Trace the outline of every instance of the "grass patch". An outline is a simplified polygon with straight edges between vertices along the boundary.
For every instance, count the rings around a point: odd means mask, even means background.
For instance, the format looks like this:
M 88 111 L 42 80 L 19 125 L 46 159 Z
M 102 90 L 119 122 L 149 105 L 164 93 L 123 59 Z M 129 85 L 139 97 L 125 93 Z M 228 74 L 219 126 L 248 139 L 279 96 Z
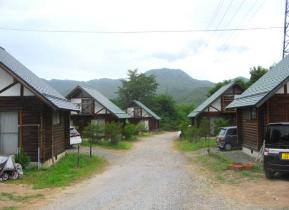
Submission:
M 93 143 L 92 146 L 95 147 L 100 147 L 108 149 L 123 150 L 128 150 L 132 148 L 132 146 L 133 146 L 131 142 L 125 141 L 121 141 L 117 143 L 119 144 L 111 144 L 111 142 L 107 141 L 102 141 L 98 143 Z M 89 141 L 85 139 L 84 138 L 81 144 L 83 146 L 89 147 L 90 145 Z M 132 139 L 131 141 L 133 141 Z
M 2 192 L 1 194 L 0 192 L 0 200 L 3 201 L 12 201 L 21 202 L 29 200 L 36 198 L 40 198 L 44 196 L 42 194 L 26 195 L 18 195 L 14 193 L 6 193 Z
M 185 140 L 180 140 L 176 141 L 177 147 L 180 150 L 185 152 L 194 151 L 201 149 L 206 148 L 209 146 L 212 147 L 216 147 L 216 140 L 212 138 L 210 138 L 206 140 L 205 139 L 201 139 L 197 141 L 192 142 L 188 142 L 190 141 L 183 139 Z
M 66 154 L 66 156 L 62 158 L 59 162 L 50 168 L 37 170 L 38 169 L 30 169 L 26 170 L 23 178 L 18 180 L 19 183 L 32 184 L 34 189 L 50 188 L 67 186 L 76 181 L 82 178 L 87 177 L 93 174 L 93 173 L 101 171 L 107 163 L 105 159 L 95 156 L 89 157 L 89 155 L 84 154 L 80 154 L 80 165 L 78 168 L 76 164 L 77 162 L 77 154 Z
M 1 210 L 17 210 L 17 207 L 13 206 L 11 206 L 7 207 L 1 208 Z
M 262 169 L 260 165 L 255 165 L 252 170 L 231 170 L 230 167 L 232 165 L 233 161 L 227 157 L 222 153 L 216 152 L 218 153 L 203 154 L 197 155 L 196 160 L 202 165 L 212 172 L 216 179 L 222 182 L 231 183 L 239 183 L 243 180 L 250 180 L 259 178 L 263 177 Z

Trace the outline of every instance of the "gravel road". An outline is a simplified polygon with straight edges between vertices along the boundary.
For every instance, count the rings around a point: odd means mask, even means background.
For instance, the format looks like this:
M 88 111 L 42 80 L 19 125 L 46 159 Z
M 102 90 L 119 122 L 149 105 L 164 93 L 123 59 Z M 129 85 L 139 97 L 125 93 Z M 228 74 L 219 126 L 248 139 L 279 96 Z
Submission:
M 86 181 L 66 189 L 64 194 L 49 201 L 48 206 L 43 206 L 39 209 L 59 209 L 63 210 L 67 209 L 74 210 L 83 209 L 88 210 L 92 209 L 109 210 L 144 210 L 148 209 L 157 210 L 213 209 L 257 209 L 256 207 L 240 205 L 217 194 L 213 190 L 202 178 L 195 174 L 190 166 L 191 163 L 180 153 L 174 149 L 172 140 L 176 138 L 176 133 L 164 133 L 164 134 L 148 137 L 136 144 L 135 148 L 131 151 L 125 153 L 112 163 L 105 172 L 97 175 Z

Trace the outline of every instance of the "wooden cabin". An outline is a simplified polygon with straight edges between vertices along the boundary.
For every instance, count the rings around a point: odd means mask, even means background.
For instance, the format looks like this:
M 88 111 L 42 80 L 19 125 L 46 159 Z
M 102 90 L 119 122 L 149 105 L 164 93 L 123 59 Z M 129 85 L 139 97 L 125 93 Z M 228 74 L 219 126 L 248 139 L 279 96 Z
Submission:
M 95 89 L 90 88 L 81 86 L 77 86 L 65 97 L 68 99 L 74 104 L 80 108 L 80 112 L 71 112 L 71 124 L 78 128 L 79 132 L 82 133 L 84 127 L 88 126 L 92 122 L 99 124 L 105 125 L 105 124 L 113 121 L 116 122 L 125 123 L 126 119 L 130 117 L 126 113 L 113 103 L 107 98 Z
M 150 131 L 157 130 L 158 130 L 160 126 L 160 122 L 161 118 L 155 113 L 142 103 L 139 101 L 135 100 L 127 107 L 126 111 L 130 117 L 129 121 L 135 124 L 142 123 L 143 123 L 146 129 Z
M 15 155 L 21 147 L 30 157 L 32 162 L 44 163 L 50 160 L 56 161 L 60 155 L 64 153 L 69 144 L 69 129 L 70 111 L 76 111 L 79 109 L 67 100 L 60 94 L 43 80 L 39 78 L 11 55 L 4 49 L 0 47 L 0 155 Z
M 267 123 L 284 122 L 289 122 L 289 93 L 288 89 L 289 85 L 289 57 L 287 56 L 274 67 L 270 70 L 262 77 L 252 85 L 241 95 L 232 102 L 227 108 L 233 108 L 237 109 L 237 115 L 238 137 L 243 143 L 243 151 L 253 156 L 256 156 L 263 144 L 264 136 Z
M 241 94 L 244 90 L 240 85 L 238 85 L 236 81 L 232 81 L 232 82 L 226 85 L 225 85 L 218 90 L 212 95 L 208 98 L 187 116 L 192 120 L 192 126 L 199 126 L 200 121 L 203 117 L 207 117 L 209 119 L 210 127 L 210 131 L 211 135 L 214 135 L 215 129 L 215 120 L 222 118 L 229 121 L 231 126 L 236 124 L 236 110 L 234 109 L 226 109 L 227 105 L 228 105 L 233 101 L 235 97 Z

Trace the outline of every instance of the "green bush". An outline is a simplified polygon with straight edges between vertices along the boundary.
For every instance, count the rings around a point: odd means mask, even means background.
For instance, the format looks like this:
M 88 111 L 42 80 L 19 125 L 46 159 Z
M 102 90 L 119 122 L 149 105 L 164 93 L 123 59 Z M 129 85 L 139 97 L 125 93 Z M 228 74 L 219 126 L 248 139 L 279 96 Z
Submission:
M 210 134 L 210 123 L 208 118 L 206 117 L 205 117 L 201 118 L 201 119 L 199 127 L 200 132 L 200 136 L 203 137 L 207 138 Z
M 128 140 L 132 139 L 132 138 L 138 134 L 137 127 L 137 126 L 131 123 L 127 123 L 122 130 L 122 134 L 125 139 Z
M 219 133 L 221 128 L 224 127 L 226 127 L 230 125 L 230 124 L 229 120 L 227 120 L 223 118 L 219 118 L 215 120 L 214 123 L 215 127 L 214 132 L 215 135 L 219 135 L 217 134 Z
M 99 142 L 101 138 L 102 136 L 103 138 L 104 132 L 104 126 L 96 123 L 91 123 L 85 127 L 83 131 L 84 137 L 89 139 L 89 140 L 92 144 L 96 143 L 100 143 Z
M 15 162 L 21 164 L 24 169 L 27 168 L 27 167 L 29 164 L 31 160 L 29 156 L 24 152 L 22 148 L 20 148 L 18 152 L 15 156 Z
M 105 134 L 106 138 L 110 140 L 111 144 L 118 144 L 118 143 L 121 139 L 121 134 L 122 128 L 121 124 L 114 122 L 110 122 L 112 123 L 107 123 L 105 126 Z
M 200 129 L 195 127 L 189 127 L 185 130 L 184 137 L 190 142 L 194 142 L 199 140 L 201 136 L 200 135 Z
M 136 125 L 137 135 L 141 133 L 147 132 L 148 130 L 146 128 L 145 124 L 142 122 L 141 122 Z

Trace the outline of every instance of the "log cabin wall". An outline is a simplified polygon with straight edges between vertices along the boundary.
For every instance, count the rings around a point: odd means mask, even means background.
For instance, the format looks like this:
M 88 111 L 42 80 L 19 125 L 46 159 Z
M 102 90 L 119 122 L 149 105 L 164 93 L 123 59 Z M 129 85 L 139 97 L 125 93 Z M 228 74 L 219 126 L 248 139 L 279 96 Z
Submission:
M 65 151 L 67 143 L 66 141 L 67 135 L 67 131 L 64 129 L 67 127 L 67 123 L 65 121 L 65 115 L 68 113 L 63 111 L 59 111 L 55 113 L 59 115 L 59 123 L 53 124 L 52 126 L 53 131 L 52 132 L 52 140 L 53 154 L 56 158 L 57 160 L 57 155 L 62 153 Z
M 259 132 L 259 128 L 258 121 L 257 117 L 251 117 L 251 113 L 252 109 L 250 108 L 247 108 L 243 109 L 238 109 L 237 115 L 238 117 L 237 121 L 238 123 L 238 138 L 243 142 L 243 146 L 250 149 L 257 150 L 258 150 Z
M 159 128 L 159 121 L 153 118 L 149 118 L 148 121 L 149 119 L 149 130 L 153 131 L 154 130 L 158 130 Z
M 53 126 L 53 142 L 52 139 L 52 109 L 46 105 L 34 96 L 26 96 L 24 97 L 0 97 L 0 112 L 14 111 L 19 113 L 19 124 L 24 125 L 24 127 L 19 127 L 19 137 L 18 146 L 23 148 L 24 152 L 30 156 L 32 162 L 36 162 L 38 158 L 38 145 L 39 143 L 41 156 L 40 158 L 41 162 L 48 160 L 52 157 L 52 147 L 53 147 L 55 155 L 59 154 L 65 151 L 66 146 L 69 141 L 69 125 L 69 111 L 59 111 L 60 115 L 60 124 L 56 126 Z M 40 132 L 37 126 L 28 126 L 26 125 L 40 125 Z

